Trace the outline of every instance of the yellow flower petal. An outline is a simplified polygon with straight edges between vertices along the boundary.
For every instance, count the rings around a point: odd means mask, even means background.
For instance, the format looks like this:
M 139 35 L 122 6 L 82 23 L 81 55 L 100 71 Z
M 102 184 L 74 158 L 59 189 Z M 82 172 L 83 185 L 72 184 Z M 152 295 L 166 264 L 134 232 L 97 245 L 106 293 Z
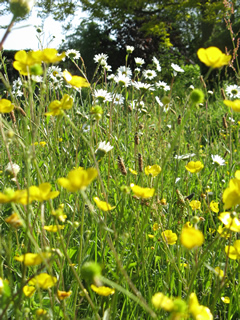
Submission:
M 0 99 L 0 113 L 7 113 L 11 112 L 14 108 L 14 105 L 11 103 L 12 102 L 6 99 Z
M 225 105 L 233 109 L 233 111 L 238 112 L 240 112 L 240 99 L 237 99 L 233 101 L 227 100 L 225 100 L 223 101 Z
M 191 161 L 184 167 L 188 170 L 188 171 L 192 173 L 196 173 L 202 170 L 204 166 L 200 161 L 195 161 L 197 162 Z
M 231 55 L 227 55 L 223 53 L 222 53 L 220 49 L 216 47 L 210 47 L 206 49 L 202 48 L 200 48 L 197 52 L 198 57 L 200 61 L 204 63 L 206 65 L 212 68 L 219 68 L 223 66 L 228 64 L 231 59 Z
M 58 232 L 58 230 L 60 230 L 64 229 L 65 226 L 63 225 L 57 225 L 59 226 L 55 225 L 50 225 L 48 226 L 44 226 L 44 229 L 47 231 L 56 233 L 54 232 Z
M 110 204 L 106 203 L 108 202 L 101 201 L 98 197 L 94 197 L 93 199 L 99 209 L 105 211 L 110 211 L 114 209 L 115 208 L 117 207 L 115 206 L 112 207 Z
M 46 289 L 50 288 L 56 284 L 57 280 L 57 278 L 55 277 L 53 277 L 45 273 L 41 273 L 30 280 L 29 283 L 30 285 L 34 285 L 42 289 Z
M 180 238 L 180 241 L 182 245 L 188 249 L 192 249 L 194 248 L 202 245 L 204 241 L 204 237 L 201 231 L 198 230 L 194 228 L 183 228 L 182 231 Z
M 29 266 L 33 266 L 41 264 L 44 260 L 49 258 L 50 256 L 51 258 L 51 253 L 41 253 L 37 254 L 31 253 L 27 253 L 18 257 L 15 257 L 15 261 L 16 260 L 25 264 L 23 265 Z
M 164 230 L 166 231 L 162 232 L 162 236 L 164 241 L 168 243 L 170 245 L 174 245 L 176 242 L 178 238 L 176 234 L 177 233 L 174 233 L 170 230 Z
M 80 88 L 83 87 L 89 87 L 90 85 L 86 79 L 82 77 L 78 76 L 72 76 L 71 73 L 70 73 L 66 70 L 64 71 L 63 72 L 63 76 L 68 83 L 74 87 Z
M 221 299 L 224 303 L 229 304 L 230 302 L 230 298 L 226 296 L 227 297 L 221 297 Z
M 92 290 L 98 294 L 102 296 L 107 296 L 111 295 L 115 293 L 115 289 L 103 286 L 98 287 L 93 284 L 92 283 L 91 288 Z
M 69 292 L 63 291 L 58 290 L 57 293 L 57 297 L 58 295 L 59 300 L 63 300 L 69 297 L 72 293 L 72 291 L 67 291 Z
M 149 198 L 153 197 L 154 193 L 155 193 L 155 189 L 153 188 L 143 188 L 139 186 L 135 185 L 132 183 L 130 186 L 133 192 L 137 197 L 144 198 Z
M 161 171 L 161 167 L 159 165 L 155 164 L 156 165 L 150 166 L 145 167 L 145 173 L 146 175 L 150 175 L 150 174 L 154 177 L 156 177 Z
M 25 296 L 30 297 L 32 297 L 34 293 L 36 290 L 37 289 L 33 286 L 24 286 L 23 288 L 23 292 Z

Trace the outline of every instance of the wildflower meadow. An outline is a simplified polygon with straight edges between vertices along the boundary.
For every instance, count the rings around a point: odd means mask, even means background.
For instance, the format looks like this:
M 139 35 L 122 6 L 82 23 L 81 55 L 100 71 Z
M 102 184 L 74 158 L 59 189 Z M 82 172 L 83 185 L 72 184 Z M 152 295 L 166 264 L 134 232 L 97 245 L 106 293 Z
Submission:
M 21 50 L 16 53 L 12 65 L 7 64 L 3 49 L 0 53 L 1 72 L 0 121 L 1 144 L 0 185 L 0 319 L 123 319 L 159 319 L 182 320 L 240 319 L 240 238 L 240 158 L 239 154 L 240 102 L 239 69 L 232 66 L 236 61 L 236 53 L 225 53 L 215 46 L 200 49 L 196 52 L 199 62 L 209 70 L 203 75 L 199 66 L 181 65 L 169 60 L 168 77 L 164 77 L 160 61 L 154 56 L 151 65 L 146 65 L 143 58 L 135 57 L 133 68 L 128 63 L 135 48 L 126 44 L 125 64 L 113 72 L 107 56 L 103 51 L 93 57 L 96 68 L 93 79 L 88 79 L 85 63 L 79 51 L 74 48 L 64 51 L 48 48 L 32 51 Z M 227 75 L 234 68 L 234 75 L 221 82 L 218 76 L 221 72 Z M 13 68 L 19 75 L 14 81 L 9 81 L 8 72 Z M 62 60 L 73 66 L 75 73 L 60 67 Z M 14 16 L 19 15 L 15 1 L 12 10 Z M 8 39 L 10 27 L 0 45 Z

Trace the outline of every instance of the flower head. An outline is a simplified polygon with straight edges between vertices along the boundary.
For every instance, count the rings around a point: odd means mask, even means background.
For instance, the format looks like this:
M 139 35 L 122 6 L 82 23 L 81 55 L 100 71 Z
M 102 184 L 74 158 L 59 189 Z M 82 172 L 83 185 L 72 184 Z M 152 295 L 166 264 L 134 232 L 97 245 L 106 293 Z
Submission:
M 161 72 L 161 67 L 159 62 L 157 58 L 154 56 L 152 60 L 152 61 L 155 65 L 158 72 Z
M 184 227 L 181 234 L 180 239 L 181 244 L 188 249 L 192 249 L 194 248 L 202 245 L 204 241 L 204 237 L 201 231 L 198 230 L 194 228 L 186 228 Z
M 22 220 L 21 219 L 17 213 L 13 213 L 12 215 L 5 219 L 5 222 L 12 226 L 12 227 L 16 229 L 22 226 L 23 224 Z
M 99 209 L 103 211 L 110 211 L 114 209 L 115 208 L 117 207 L 115 206 L 112 207 L 110 204 L 106 203 L 108 202 L 101 201 L 98 197 L 94 197 L 93 199 Z
M 92 290 L 98 294 L 102 296 L 106 296 L 113 295 L 115 293 L 115 289 L 103 286 L 98 287 L 93 284 L 92 283 L 91 288 Z
M 146 79 L 152 80 L 153 79 L 157 76 L 156 72 L 154 70 L 146 69 L 148 70 L 144 70 L 143 73 L 143 77 Z
M 149 198 L 153 197 L 154 193 L 155 193 L 155 189 L 153 188 L 143 188 L 139 186 L 135 185 L 132 183 L 130 186 L 130 187 L 135 195 L 140 198 L 146 199 L 144 198 Z
M 67 57 L 74 60 L 78 60 L 80 57 L 81 56 L 79 51 L 78 51 L 74 49 L 70 49 L 68 50 L 67 50 L 65 54 L 66 54 L 66 58 Z
M 99 63 L 101 65 L 106 65 L 107 63 L 108 55 L 102 53 L 100 54 L 96 54 L 94 57 L 94 61 L 95 63 Z
M 225 228 L 230 229 L 232 231 L 236 232 L 240 232 L 240 220 L 236 217 L 235 213 L 225 212 L 220 213 L 220 214 L 218 218 L 225 226 Z
M 63 71 L 63 76 L 67 83 L 68 83 L 72 86 L 77 88 L 88 87 L 90 86 L 89 82 L 84 78 L 76 75 L 72 75 L 66 70 Z
M 23 287 L 23 292 L 26 297 L 32 297 L 36 290 L 37 289 L 33 286 L 29 286 L 27 285 Z
M 201 202 L 197 200 L 192 200 L 189 204 L 193 211 L 194 210 L 200 210 L 201 208 Z
M 236 112 L 240 112 L 240 99 L 237 99 L 233 101 L 229 100 L 225 100 L 223 101 L 225 105 L 231 108 L 232 108 L 232 110 Z
M 190 297 L 189 298 L 189 310 L 192 315 L 194 318 L 194 320 L 213 320 L 213 316 L 211 313 L 210 309 L 204 306 L 199 304 L 197 297 L 195 293 L 191 293 Z
M 58 180 L 58 184 L 59 184 L 64 188 L 72 192 L 75 192 L 79 190 L 83 190 L 96 178 L 98 174 L 96 169 L 94 168 L 89 168 L 86 170 L 82 169 L 84 168 L 78 167 L 80 168 L 70 171 L 67 177 L 68 178 L 59 178 Z
M 177 233 L 174 233 L 170 230 L 164 230 L 166 231 L 162 232 L 162 237 L 165 242 L 167 242 L 167 244 L 172 245 L 174 245 L 176 242 L 178 238 L 176 234 Z
M 220 166 L 224 166 L 225 164 L 225 160 L 223 158 L 218 155 L 211 155 L 211 157 L 213 161 L 213 163 L 215 163 L 219 165 Z
M 179 72 L 183 73 L 184 71 L 179 65 L 172 63 L 171 62 L 171 66 L 175 72 Z
M 45 63 L 56 63 L 62 61 L 65 56 L 65 52 L 59 54 L 57 50 L 52 48 L 46 48 L 41 51 L 41 61 Z
M 197 162 L 191 161 L 184 167 L 188 170 L 188 171 L 192 173 L 196 173 L 202 170 L 204 166 L 200 161 L 195 161 Z
M 69 297 L 72 293 L 72 291 L 67 291 L 69 292 L 63 291 L 58 290 L 57 293 L 57 297 L 58 295 L 59 300 L 63 300 Z
M 240 87 L 237 85 L 230 85 L 226 87 L 225 91 L 227 96 L 231 98 L 240 98 Z
M 235 178 L 230 180 L 229 183 L 229 187 L 224 190 L 223 195 L 224 209 L 227 209 L 232 207 L 238 204 L 240 204 L 240 170 L 237 170 L 235 174 Z
M 156 177 L 161 171 L 161 167 L 159 165 L 155 164 L 156 165 L 150 166 L 145 167 L 145 173 L 146 175 L 150 175 L 150 174 L 154 177 Z
M 134 59 L 137 66 L 140 67 L 145 63 L 144 59 L 137 57 L 134 58 Z
M 233 244 L 233 246 L 226 246 L 225 248 L 225 252 L 229 258 L 234 260 L 239 259 L 240 259 L 240 240 L 235 240 Z
M 7 113 L 11 112 L 14 108 L 14 105 L 11 103 L 12 102 L 6 99 L 0 99 L 0 113 Z
M 126 48 L 127 53 L 132 53 L 134 51 L 134 47 L 132 46 L 127 45 Z
M 40 288 L 45 290 L 50 288 L 56 284 L 57 280 L 57 278 L 49 275 L 46 273 L 41 273 L 30 280 L 29 283 L 31 285 L 33 285 Z
M 24 263 L 24 265 L 29 266 L 35 266 L 40 264 L 45 260 L 51 257 L 51 253 L 41 253 L 37 254 L 31 253 L 27 253 L 18 257 L 15 257 L 15 260 L 19 261 Z
M 50 112 L 44 114 L 47 116 L 57 116 L 62 114 L 63 112 L 63 110 L 67 110 L 72 108 L 73 104 L 73 98 L 68 95 L 69 94 L 64 94 L 64 95 L 60 101 L 59 100 L 55 100 L 51 102 L 49 106 Z
M 65 226 L 63 225 L 50 225 L 42 227 L 44 228 L 44 230 L 55 233 L 62 229 L 64 229 Z
M 173 310 L 174 306 L 174 304 L 173 300 L 163 294 L 164 293 L 159 292 L 155 294 L 152 297 L 151 301 L 153 305 L 156 309 L 164 309 L 164 310 L 169 312 Z
M 197 52 L 198 57 L 201 62 L 202 62 L 207 66 L 213 68 L 219 68 L 223 66 L 228 64 L 231 59 L 231 55 L 227 55 L 223 53 L 222 53 L 220 49 L 216 47 L 210 47 L 206 49 L 202 48 L 200 48 Z
M 212 211 L 216 213 L 220 212 L 219 211 L 219 206 L 218 208 L 219 203 L 213 200 L 212 200 L 210 204 L 210 207 L 211 211 Z
M 39 49 L 39 51 L 31 51 L 27 52 L 23 50 L 21 50 L 17 52 L 14 57 L 15 61 L 13 63 L 13 67 L 17 70 L 18 70 L 21 75 L 25 75 L 26 76 L 30 74 L 30 67 L 36 64 L 41 64 L 42 60 L 42 53 Z

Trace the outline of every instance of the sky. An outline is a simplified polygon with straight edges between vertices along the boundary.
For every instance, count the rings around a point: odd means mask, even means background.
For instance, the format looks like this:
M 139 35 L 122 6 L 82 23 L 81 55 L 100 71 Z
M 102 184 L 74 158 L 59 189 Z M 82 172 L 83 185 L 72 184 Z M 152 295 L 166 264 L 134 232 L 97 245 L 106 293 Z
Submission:
M 41 28 L 44 31 L 41 40 L 43 47 L 56 48 L 60 45 L 65 37 L 62 30 L 62 23 L 54 21 L 53 17 L 48 17 L 44 22 L 44 27 L 42 27 L 42 19 L 37 16 L 37 11 L 34 7 L 29 18 L 15 24 L 11 32 L 8 36 L 4 44 L 4 50 L 20 50 L 29 49 L 36 50 L 41 48 L 40 43 L 38 39 L 39 34 L 36 31 L 36 26 Z M 71 25 L 76 26 L 82 19 L 82 18 L 88 16 L 80 11 L 75 15 L 75 16 Z M 1 16 L 1 25 L 7 25 L 11 22 L 12 14 L 9 15 Z M 5 29 L 0 29 L 0 38 L 1 40 L 5 32 Z M 72 29 L 70 33 L 74 31 Z

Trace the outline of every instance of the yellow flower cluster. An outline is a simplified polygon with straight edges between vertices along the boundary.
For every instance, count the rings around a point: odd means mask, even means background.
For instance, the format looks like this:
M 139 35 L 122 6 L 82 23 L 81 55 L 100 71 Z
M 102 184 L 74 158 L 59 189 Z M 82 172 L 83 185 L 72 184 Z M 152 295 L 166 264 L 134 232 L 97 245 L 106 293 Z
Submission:
M 31 68 L 35 65 L 39 65 L 43 62 L 44 63 L 55 63 L 59 62 L 65 57 L 65 53 L 60 54 L 59 55 L 57 50 L 55 49 L 47 48 L 43 50 L 33 51 L 31 51 L 27 52 L 23 50 L 17 52 L 14 57 L 16 59 L 13 63 L 13 67 L 17 70 L 18 70 L 21 75 L 25 75 L 26 76 L 30 74 L 31 74 Z

